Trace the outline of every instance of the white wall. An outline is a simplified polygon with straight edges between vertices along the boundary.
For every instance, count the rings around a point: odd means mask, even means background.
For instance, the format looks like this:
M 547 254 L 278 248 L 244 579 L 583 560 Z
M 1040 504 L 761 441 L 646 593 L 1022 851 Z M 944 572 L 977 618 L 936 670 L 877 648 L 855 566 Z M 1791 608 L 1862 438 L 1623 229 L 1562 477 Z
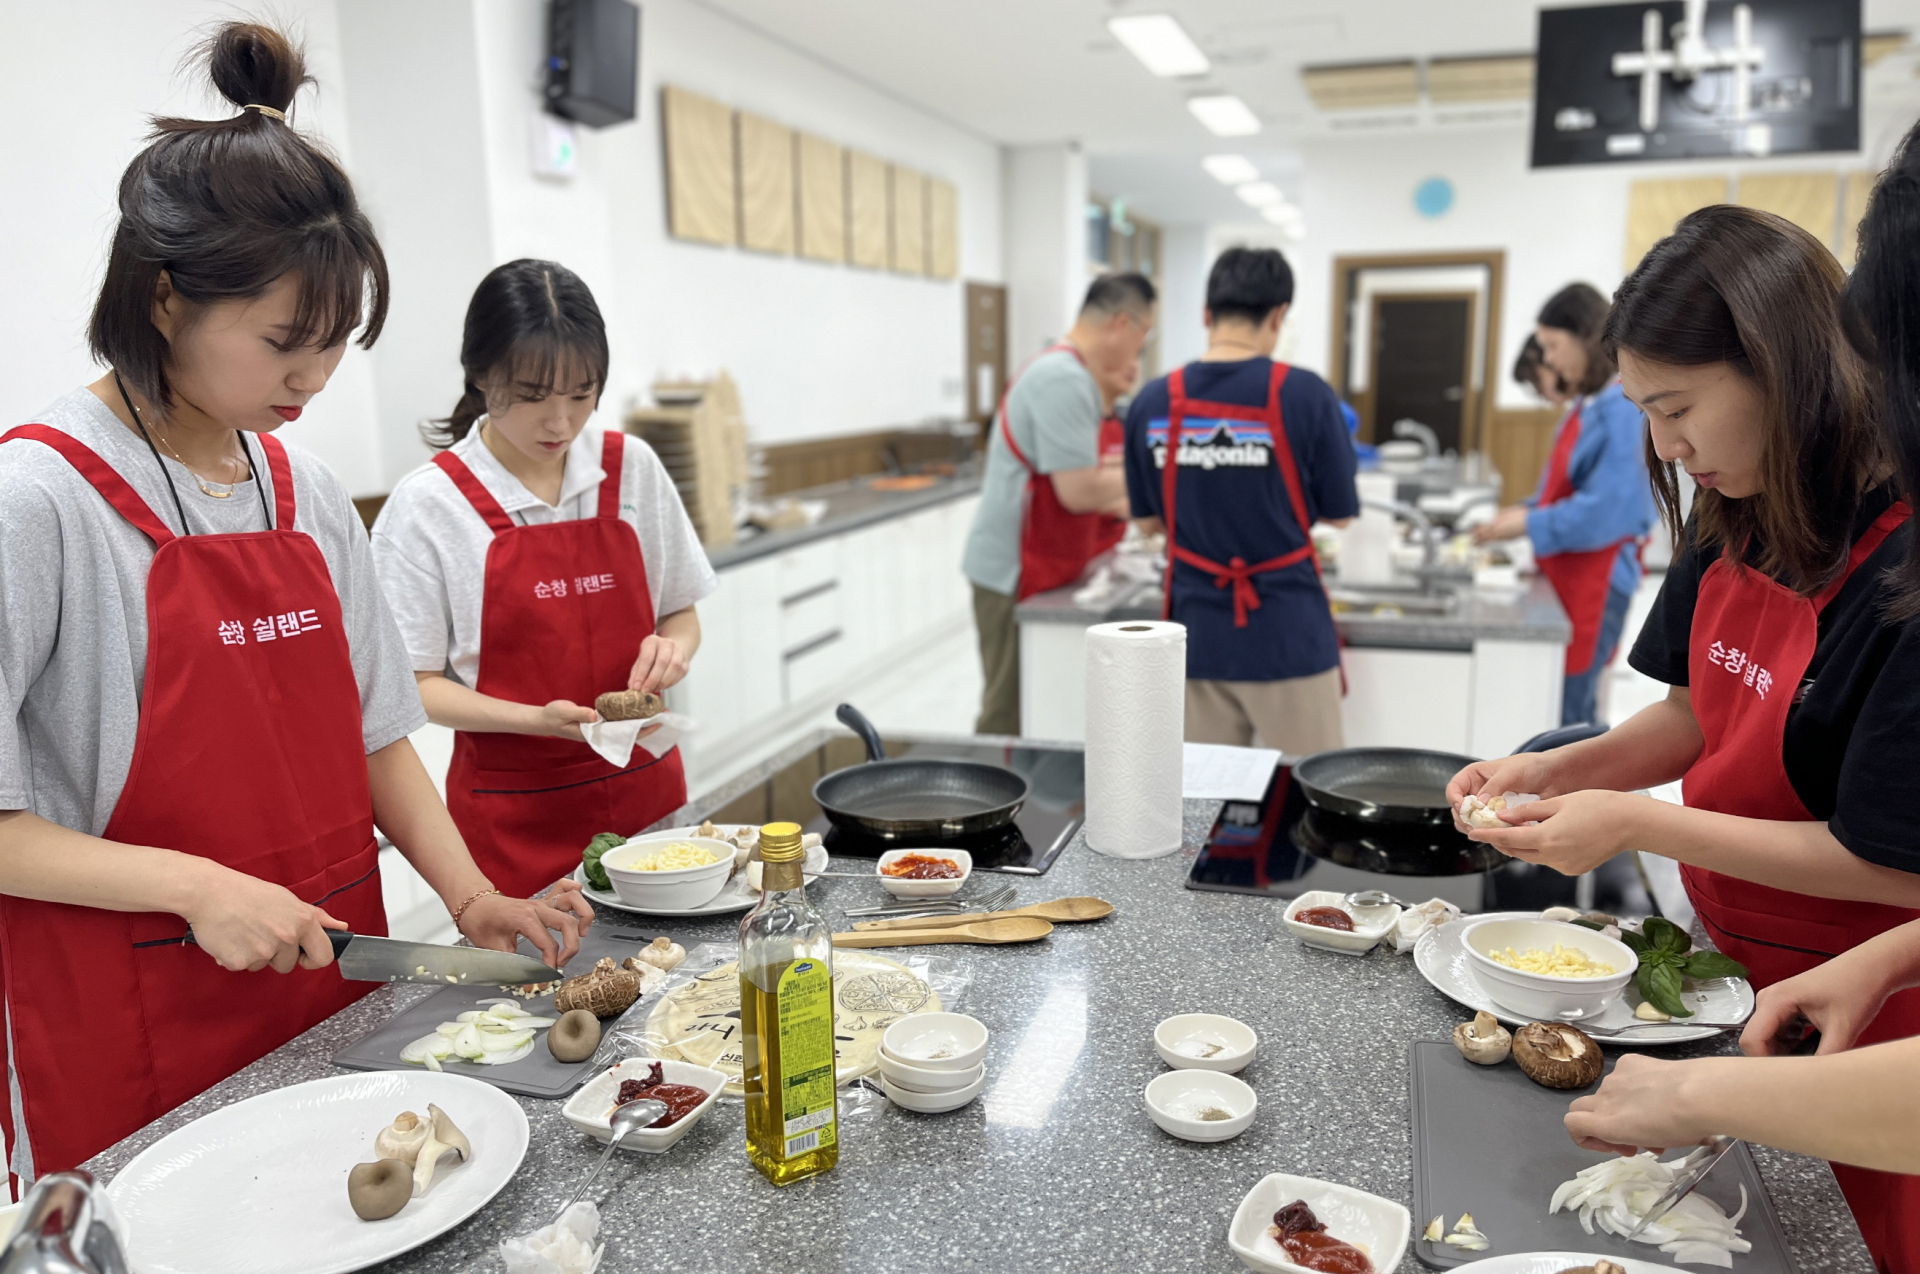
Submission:
M 1013 373 L 1070 328 L 1091 278 L 1088 270 L 1086 212 L 1088 197 L 1087 161 L 1076 144 L 1058 143 L 1010 147 L 1003 150 L 1004 230 L 1004 259 L 1009 288 L 1008 338 L 1009 372 Z
M 1159 318 L 1161 374 L 1199 357 L 1206 349 L 1206 330 L 1204 325 L 1205 285 L 1213 254 L 1209 251 L 1206 228 L 1198 225 L 1167 226 L 1162 233 Z

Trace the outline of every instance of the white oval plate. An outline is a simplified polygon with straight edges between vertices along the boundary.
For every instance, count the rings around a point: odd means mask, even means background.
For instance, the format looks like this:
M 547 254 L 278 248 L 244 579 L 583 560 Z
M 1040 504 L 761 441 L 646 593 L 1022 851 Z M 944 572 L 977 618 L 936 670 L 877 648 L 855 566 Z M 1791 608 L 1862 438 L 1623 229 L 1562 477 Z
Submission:
M 1413 954 L 1417 968 L 1436 989 L 1467 1008 L 1491 1012 L 1506 1025 L 1522 1025 L 1532 1020 L 1495 1005 L 1474 977 L 1462 937 L 1468 925 L 1478 920 L 1539 919 L 1539 912 L 1498 912 L 1467 916 L 1429 931 L 1417 943 Z M 1754 1009 L 1755 999 L 1751 984 L 1745 979 L 1725 978 L 1691 984 L 1682 993 L 1683 1000 L 1697 1015 L 1724 1022 L 1744 1022 Z M 1669 1029 L 1650 1030 L 1638 1036 L 1597 1039 L 1601 1044 L 1635 1048 L 1654 1047 L 1712 1038 L 1733 1027 L 1687 1027 L 1685 1021 L 1677 1019 Z M 1591 1021 L 1572 1023 L 1611 1030 L 1633 1025 L 1650 1025 L 1633 1016 L 1641 998 L 1633 982 L 1628 983 L 1619 999 Z M 1480 1270 L 1485 1268 L 1484 1261 L 1475 1263 Z
M 572 875 L 582 886 L 582 894 L 594 904 L 636 914 L 670 917 L 694 917 L 723 914 L 748 909 L 758 902 L 761 893 L 747 889 L 743 873 L 730 879 L 715 898 L 699 907 L 687 909 L 655 909 L 643 910 L 625 902 L 612 890 L 600 890 L 585 884 L 584 863 Z M 802 871 L 819 872 L 829 869 L 829 855 L 823 846 L 815 846 L 807 850 Z M 647 839 L 694 836 L 700 834 L 698 825 L 647 833 Z M 723 838 L 746 825 L 715 825 Z
M 1672 1274 L 1675 1267 L 1619 1256 L 1599 1257 L 1585 1254 L 1554 1252 L 1537 1252 L 1486 1257 L 1472 1262 L 1472 1274 L 1561 1274 L 1568 1269 L 1576 1269 L 1583 1265 L 1592 1266 L 1597 1260 L 1606 1259 L 1620 1266 L 1629 1274 Z
M 529 1142 L 528 1120 L 515 1100 L 490 1084 L 447 1073 L 380 1071 L 327 1077 L 252 1097 L 204 1116 L 156 1141 L 116 1175 L 107 1190 L 127 1232 L 130 1263 L 141 1274 L 347 1274 L 398 1256 L 457 1226 L 483 1208 L 519 1169 Z M 471 1163 L 441 1168 L 427 1193 L 384 1221 L 361 1221 L 348 1206 L 346 1179 L 353 1165 L 374 1160 L 374 1137 L 404 1109 L 425 1114 L 428 1103 L 438 1104 L 467 1136 L 475 1153 Z

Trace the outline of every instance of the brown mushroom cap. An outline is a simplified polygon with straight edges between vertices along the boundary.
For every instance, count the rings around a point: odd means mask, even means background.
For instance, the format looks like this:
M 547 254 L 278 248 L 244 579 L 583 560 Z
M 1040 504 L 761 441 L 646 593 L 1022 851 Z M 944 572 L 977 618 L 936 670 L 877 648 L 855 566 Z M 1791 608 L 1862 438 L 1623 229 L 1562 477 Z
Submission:
M 348 1182 L 349 1203 L 357 1217 L 370 1221 L 384 1219 L 398 1213 L 412 1197 L 414 1167 L 401 1160 L 388 1158 L 354 1166 L 349 1173 Z
M 573 1009 L 563 1014 L 557 1023 L 549 1029 L 548 1038 L 549 1049 L 556 1060 L 566 1063 L 582 1062 L 592 1057 L 600 1042 L 602 1033 L 599 1021 L 591 1011 L 584 1009 Z
M 1462 1023 L 1455 1028 L 1452 1035 L 1453 1043 L 1468 1061 L 1481 1065 L 1496 1065 L 1506 1060 L 1511 1052 L 1511 1035 L 1491 1013 L 1481 1010 L 1471 1022 Z
M 664 711 L 664 702 L 660 696 L 650 692 L 625 690 L 600 694 L 595 701 L 595 710 L 604 720 L 613 721 L 650 718 Z
M 1604 1068 L 1604 1055 L 1598 1044 L 1583 1032 L 1568 1024 L 1535 1022 L 1521 1027 L 1513 1034 L 1512 1053 L 1515 1061 L 1530 1078 L 1546 1087 L 1567 1090 L 1586 1087 L 1599 1079 Z
M 603 957 L 590 973 L 565 980 L 555 992 L 554 1009 L 563 1014 L 575 1009 L 586 1009 L 599 1018 L 616 1017 L 632 1005 L 640 996 L 642 980 L 638 973 L 616 966 L 610 957 Z

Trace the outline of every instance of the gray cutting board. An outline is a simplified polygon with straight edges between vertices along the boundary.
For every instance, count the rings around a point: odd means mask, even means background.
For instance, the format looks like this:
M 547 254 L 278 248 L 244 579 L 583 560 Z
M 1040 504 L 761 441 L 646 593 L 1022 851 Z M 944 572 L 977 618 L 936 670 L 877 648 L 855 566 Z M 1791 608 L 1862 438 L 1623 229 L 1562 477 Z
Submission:
M 401 1050 L 411 1042 L 433 1032 L 439 1024 L 455 1020 L 460 1013 L 480 1007 L 480 1001 L 506 995 L 497 987 L 447 986 L 401 1012 L 332 1057 L 336 1067 L 364 1070 L 424 1070 L 400 1060 Z M 546 1047 L 544 1031 L 529 1056 L 505 1065 L 482 1065 L 456 1060 L 443 1061 L 445 1071 L 475 1078 L 510 1092 L 546 1099 L 564 1098 L 593 1073 L 592 1059 L 577 1063 L 559 1063 Z M 575 976 L 590 971 L 599 958 L 610 955 L 617 962 L 633 955 L 656 936 L 656 932 L 612 921 L 603 913 L 563 972 Z M 551 994 L 522 1002 L 528 1012 L 545 1017 L 555 1017 Z M 603 1034 L 612 1030 L 619 1019 L 602 1021 Z M 523 939 L 519 945 L 523 954 L 538 955 Z M 627 1012 L 640 1010 L 651 1001 L 642 1001 Z
M 1435 1268 L 1455 1267 L 1492 1256 L 1539 1251 L 1570 1251 L 1670 1265 L 1672 1259 L 1655 1246 L 1582 1231 L 1576 1212 L 1546 1213 L 1554 1188 L 1604 1157 L 1578 1147 L 1568 1136 L 1562 1123 L 1569 1101 L 1589 1090 L 1557 1091 L 1533 1083 L 1512 1061 L 1487 1068 L 1467 1062 L 1449 1042 L 1425 1041 L 1410 1047 L 1413 1163 L 1413 1250 L 1420 1262 Z M 1740 1183 L 1746 1184 L 1749 1207 L 1738 1228 L 1754 1250 L 1733 1256 L 1735 1274 L 1798 1274 L 1748 1148 L 1743 1144 L 1728 1154 L 1697 1190 L 1732 1214 L 1740 1207 Z M 1485 1253 L 1466 1253 L 1420 1238 L 1431 1217 L 1443 1213 L 1449 1230 L 1466 1211 L 1494 1245 Z

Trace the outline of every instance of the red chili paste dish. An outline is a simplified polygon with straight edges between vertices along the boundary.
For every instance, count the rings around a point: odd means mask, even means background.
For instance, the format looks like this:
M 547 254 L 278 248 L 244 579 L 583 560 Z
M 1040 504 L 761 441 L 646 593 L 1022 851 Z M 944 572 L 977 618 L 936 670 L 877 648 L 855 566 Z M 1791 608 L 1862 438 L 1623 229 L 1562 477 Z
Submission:
M 1278 1242 L 1290 1261 L 1297 1265 L 1326 1274 L 1375 1274 L 1375 1268 L 1364 1252 L 1330 1234 L 1303 1200 L 1296 1200 L 1277 1211 L 1267 1233 Z
M 1300 909 L 1292 918 L 1300 923 L 1347 932 L 1353 932 L 1355 927 L 1352 917 L 1341 908 L 1330 906 L 1317 906 Z
M 709 1097 L 707 1092 L 695 1086 L 664 1082 L 662 1063 L 652 1062 L 647 1080 L 629 1079 L 621 1082 L 616 1099 L 615 1108 L 636 1100 L 647 1099 L 660 1101 L 668 1107 L 668 1113 L 647 1127 L 652 1128 L 665 1128 L 671 1126 L 700 1106 Z
M 961 878 L 964 873 L 958 864 L 950 859 L 924 854 L 910 853 L 893 860 L 880 868 L 881 873 L 890 877 L 915 880 L 940 880 Z

